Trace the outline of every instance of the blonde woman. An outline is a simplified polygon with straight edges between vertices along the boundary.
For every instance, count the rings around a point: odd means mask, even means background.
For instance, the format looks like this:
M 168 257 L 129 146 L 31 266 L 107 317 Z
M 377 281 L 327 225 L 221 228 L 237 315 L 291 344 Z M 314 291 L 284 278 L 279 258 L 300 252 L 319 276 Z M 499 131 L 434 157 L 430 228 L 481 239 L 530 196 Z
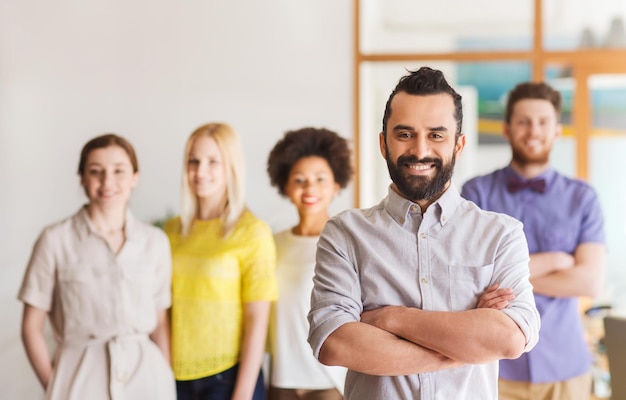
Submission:
M 265 393 L 261 366 L 267 332 L 270 304 L 277 296 L 275 273 L 276 254 L 272 233 L 268 225 L 254 216 L 246 207 L 244 201 L 244 163 L 241 146 L 237 134 L 228 124 L 210 123 L 197 128 L 190 136 L 185 147 L 181 215 L 166 222 L 164 228 L 170 239 L 173 259 L 172 354 L 172 364 L 177 382 L 178 399 L 265 399 Z
M 136 220 L 127 208 L 131 193 L 139 178 L 138 165 L 134 149 L 128 141 L 114 134 L 106 134 L 90 140 L 82 149 L 78 171 L 81 183 L 89 201 L 75 215 L 45 228 L 35 244 L 19 294 L 19 299 L 24 302 L 22 336 L 27 355 L 40 382 L 46 391 L 46 399 L 61 400 L 84 400 L 151 399 L 172 400 L 176 398 L 174 379 L 169 365 L 170 349 L 167 313 L 170 303 L 171 262 L 167 238 L 160 229 Z M 43 331 L 46 318 L 50 320 L 57 344 L 53 357 L 48 350 Z

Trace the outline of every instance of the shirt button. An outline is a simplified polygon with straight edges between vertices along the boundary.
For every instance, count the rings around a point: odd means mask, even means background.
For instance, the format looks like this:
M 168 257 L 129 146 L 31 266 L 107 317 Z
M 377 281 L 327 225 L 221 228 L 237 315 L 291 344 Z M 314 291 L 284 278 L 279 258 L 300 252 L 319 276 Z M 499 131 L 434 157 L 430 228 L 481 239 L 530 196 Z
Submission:
M 441 220 L 442 218 L 442 222 L 445 222 L 447 220 L 446 216 L 442 216 Z
M 127 372 L 122 372 L 118 371 L 116 375 L 117 380 L 121 382 L 125 382 L 128 381 L 129 376 Z
M 423 239 L 426 239 L 427 236 L 426 233 L 423 233 L 419 236 Z
M 422 283 L 427 284 L 429 282 L 427 277 L 424 277 L 421 279 Z
M 411 212 L 417 212 L 417 205 L 412 205 L 411 208 Z

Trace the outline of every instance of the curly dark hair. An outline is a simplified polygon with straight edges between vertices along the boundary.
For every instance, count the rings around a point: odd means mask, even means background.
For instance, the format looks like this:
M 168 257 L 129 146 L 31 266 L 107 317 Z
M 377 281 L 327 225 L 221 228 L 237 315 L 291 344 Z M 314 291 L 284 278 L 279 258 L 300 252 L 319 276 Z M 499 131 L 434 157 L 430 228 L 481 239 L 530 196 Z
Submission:
M 301 129 L 286 132 L 283 137 L 278 141 L 270 152 L 267 164 L 267 170 L 272 186 L 276 187 L 281 195 L 285 195 L 284 189 L 288 181 L 289 175 L 295 163 L 303 158 L 313 156 L 321 157 L 327 161 L 333 173 L 335 182 L 342 188 L 346 187 L 353 174 L 353 168 L 351 162 L 351 151 L 346 140 L 330 129 L 306 127 Z

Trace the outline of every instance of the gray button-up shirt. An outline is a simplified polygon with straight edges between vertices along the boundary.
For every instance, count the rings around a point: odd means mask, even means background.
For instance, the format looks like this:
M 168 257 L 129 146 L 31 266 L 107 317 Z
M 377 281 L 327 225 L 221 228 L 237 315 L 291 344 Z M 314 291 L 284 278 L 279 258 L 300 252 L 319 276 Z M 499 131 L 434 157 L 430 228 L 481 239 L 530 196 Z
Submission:
M 324 342 L 331 333 L 345 323 L 360 321 L 361 312 L 389 305 L 400 305 L 435 311 L 460 311 L 474 309 L 481 294 L 493 283 L 512 288 L 516 297 L 503 312 L 515 321 L 526 337 L 526 352 L 537 343 L 540 322 L 529 280 L 529 254 L 521 223 L 505 215 L 481 210 L 473 203 L 462 198 L 452 185 L 423 215 L 418 205 L 403 198 L 390 189 L 387 197 L 378 205 L 369 209 L 345 211 L 328 222 L 319 240 L 311 304 L 309 341 L 317 358 Z M 494 362 L 406 376 L 384 377 L 367 375 L 353 371 L 348 372 L 345 388 L 346 399 L 497 399 L 498 362 Z

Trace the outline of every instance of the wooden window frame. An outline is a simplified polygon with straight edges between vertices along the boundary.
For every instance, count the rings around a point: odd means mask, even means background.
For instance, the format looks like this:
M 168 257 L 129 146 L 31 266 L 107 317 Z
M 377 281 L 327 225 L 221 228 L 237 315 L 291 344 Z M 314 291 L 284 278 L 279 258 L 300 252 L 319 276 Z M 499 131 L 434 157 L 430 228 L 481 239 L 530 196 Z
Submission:
M 543 48 L 543 27 L 542 20 L 543 0 L 534 0 L 534 15 L 533 46 L 531 50 L 521 51 L 434 53 L 399 53 L 389 54 L 363 53 L 360 48 L 361 16 L 361 0 L 353 0 L 354 14 L 354 33 L 353 50 L 354 54 L 353 83 L 354 108 L 353 115 L 355 159 L 355 170 L 357 178 L 354 183 L 354 199 L 356 207 L 360 206 L 360 187 L 359 180 L 361 167 L 359 154 L 360 144 L 360 116 L 361 112 L 360 93 L 361 82 L 360 67 L 363 62 L 424 61 L 436 60 L 460 62 L 474 61 L 478 62 L 489 61 L 519 61 L 531 64 L 533 81 L 541 81 L 544 77 L 545 70 L 548 65 L 561 64 L 571 67 L 576 86 L 572 101 L 573 118 L 571 123 L 576 145 L 576 177 L 587 180 L 589 176 L 589 144 L 592 127 L 592 118 L 589 88 L 587 84 L 589 77 L 595 74 L 626 74 L 626 49 L 577 49 L 569 51 L 549 51 Z

